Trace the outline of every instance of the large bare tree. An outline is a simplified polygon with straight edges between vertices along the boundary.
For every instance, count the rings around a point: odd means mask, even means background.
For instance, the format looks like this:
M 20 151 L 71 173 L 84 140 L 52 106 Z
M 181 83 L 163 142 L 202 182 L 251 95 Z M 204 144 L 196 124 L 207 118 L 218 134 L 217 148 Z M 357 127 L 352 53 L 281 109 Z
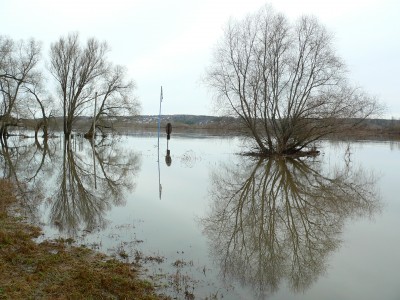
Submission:
M 266 6 L 257 12 L 240 21 L 232 20 L 228 23 L 223 36 L 216 47 L 213 62 L 207 71 L 205 83 L 215 91 L 217 107 L 225 114 L 236 116 L 250 131 L 255 152 L 263 155 L 282 154 L 289 155 L 298 153 L 320 138 L 343 129 L 344 125 L 351 126 L 368 117 L 380 109 L 376 99 L 365 94 L 361 89 L 351 86 L 346 77 L 345 65 L 332 46 L 332 35 L 313 17 L 305 16 L 292 23 L 282 14 L 274 12 L 271 7 Z
M 106 42 L 100 42 L 93 38 L 89 38 L 83 48 L 80 44 L 79 36 L 76 32 L 65 37 L 62 37 L 56 42 L 51 45 L 50 56 L 50 71 L 58 83 L 58 90 L 63 109 L 64 125 L 64 132 L 66 136 L 70 135 L 72 130 L 72 126 L 77 116 L 81 115 L 88 105 L 94 98 L 96 84 L 99 77 L 105 73 L 107 64 L 106 61 L 106 54 L 109 48 Z
M 50 71 L 58 83 L 58 87 L 61 103 L 63 108 L 64 126 L 64 132 L 66 136 L 70 135 L 75 118 L 80 115 L 86 110 L 87 113 L 95 109 L 94 121 L 86 135 L 88 137 L 93 135 L 96 127 L 101 129 L 103 117 L 108 117 L 126 113 L 133 114 L 137 114 L 141 106 L 133 93 L 135 86 L 133 82 L 126 79 L 126 69 L 118 65 L 114 65 L 108 61 L 106 55 L 109 50 L 107 43 L 102 43 L 93 38 L 88 39 L 85 47 L 80 46 L 79 35 L 76 33 L 69 34 L 66 38 L 62 37 L 55 43 L 51 45 L 50 60 Z M 97 108 L 93 106 L 97 93 L 99 101 Z

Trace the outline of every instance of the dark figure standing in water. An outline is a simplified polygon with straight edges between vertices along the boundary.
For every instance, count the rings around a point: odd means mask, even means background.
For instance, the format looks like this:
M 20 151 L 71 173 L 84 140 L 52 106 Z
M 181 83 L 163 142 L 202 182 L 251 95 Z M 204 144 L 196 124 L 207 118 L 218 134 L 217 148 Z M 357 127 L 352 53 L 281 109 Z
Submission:
M 166 127 L 167 139 L 168 140 L 170 139 L 170 135 L 172 131 L 172 127 L 171 123 L 167 123 Z

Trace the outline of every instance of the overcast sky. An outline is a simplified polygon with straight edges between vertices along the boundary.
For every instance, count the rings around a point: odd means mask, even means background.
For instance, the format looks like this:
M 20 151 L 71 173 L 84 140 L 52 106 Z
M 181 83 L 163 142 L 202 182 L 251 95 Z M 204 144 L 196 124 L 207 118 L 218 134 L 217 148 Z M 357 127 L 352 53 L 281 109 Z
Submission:
M 378 97 L 387 107 L 386 117 L 400 117 L 400 0 L 274 0 L 266 2 L 262 0 L 116 0 L 109 1 L 75 0 L 62 1 L 46 0 L 27 1 L 0 0 L 0 34 L 16 39 L 34 38 L 42 41 L 44 58 L 48 60 L 49 46 L 61 36 L 77 30 L 80 34 L 82 42 L 93 36 L 101 40 L 106 40 L 112 48 L 109 57 L 112 62 L 124 65 L 128 68 L 130 77 L 135 80 L 137 87 L 136 93 L 141 101 L 143 114 L 158 114 L 161 84 L 164 91 L 162 114 L 213 114 L 211 98 L 212 94 L 200 83 L 200 79 L 211 60 L 213 47 L 222 34 L 222 29 L 230 17 L 240 18 L 257 10 L 266 3 L 271 4 L 275 10 L 283 13 L 293 20 L 304 14 L 316 16 L 335 36 L 335 46 L 339 54 L 345 61 L 350 72 L 349 76 L 354 83 L 363 87 L 367 92 Z

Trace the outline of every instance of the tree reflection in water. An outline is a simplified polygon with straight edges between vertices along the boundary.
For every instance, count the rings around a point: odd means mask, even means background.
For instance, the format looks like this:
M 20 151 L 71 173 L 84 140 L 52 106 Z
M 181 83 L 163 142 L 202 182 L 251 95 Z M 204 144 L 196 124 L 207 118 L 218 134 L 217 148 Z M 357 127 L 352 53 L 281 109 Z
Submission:
M 46 181 L 42 178 L 47 178 L 51 177 L 53 173 L 52 162 L 54 158 L 54 141 L 44 141 L 41 145 L 37 140 L 29 139 L 21 139 L 21 137 L 11 137 L 10 139 L 2 139 L 0 151 L 0 177 L 13 181 L 16 190 L 15 191 L 20 200 L 20 204 L 25 209 L 20 213 L 25 212 L 26 216 L 30 218 L 32 222 L 39 223 L 38 209 L 45 196 L 45 192 Z
M 124 205 L 124 192 L 128 190 L 131 191 L 136 187 L 131 177 L 136 175 L 140 169 L 140 158 L 134 152 L 122 153 L 122 149 L 116 148 L 114 143 L 110 143 L 106 145 L 102 143 L 95 145 L 91 143 L 86 152 L 76 152 L 71 145 L 72 140 L 65 140 L 62 155 L 62 163 L 60 171 L 56 181 L 56 186 L 59 187 L 53 197 L 51 208 L 50 219 L 51 223 L 57 226 L 61 232 L 66 232 L 70 235 L 76 234 L 77 230 L 83 226 L 85 230 L 91 231 L 97 227 L 103 228 L 107 225 L 104 219 L 104 213 L 114 205 Z M 87 145 L 90 143 L 82 141 Z
M 307 162 L 296 159 L 272 159 L 255 162 L 246 157 L 239 165 L 225 165 L 213 173 L 210 193 L 212 205 L 209 215 L 202 220 L 204 231 L 210 242 L 212 256 L 220 267 L 224 279 L 239 281 L 243 285 L 252 287 L 258 297 L 263 298 L 277 291 L 280 285 L 286 281 L 292 291 L 304 291 L 325 271 L 327 258 L 340 244 L 340 237 L 345 221 L 354 216 L 370 216 L 380 209 L 380 200 L 375 187 L 376 179 L 372 174 L 368 175 L 360 169 L 354 171 L 347 167 L 341 170 L 337 169 L 328 174 L 322 175 L 320 162 Z
M 116 144 L 115 137 L 100 141 L 95 144 L 78 137 L 68 140 L 50 140 L 42 145 L 41 144 L 15 140 L 12 145 L 3 144 L 0 153 L 1 172 L 5 178 L 11 179 L 16 183 L 20 197 L 24 202 L 30 218 L 34 220 L 41 219 L 38 215 L 38 208 L 45 198 L 50 208 L 49 222 L 63 233 L 72 236 L 77 234 L 79 229 L 84 229 L 90 231 L 97 227 L 104 228 L 106 222 L 104 218 L 105 212 L 115 205 L 124 205 L 124 192 L 131 191 L 135 188 L 134 177 L 139 173 L 141 163 L 140 158 L 134 151 L 125 151 Z M 34 202 L 28 199 L 36 199 Z

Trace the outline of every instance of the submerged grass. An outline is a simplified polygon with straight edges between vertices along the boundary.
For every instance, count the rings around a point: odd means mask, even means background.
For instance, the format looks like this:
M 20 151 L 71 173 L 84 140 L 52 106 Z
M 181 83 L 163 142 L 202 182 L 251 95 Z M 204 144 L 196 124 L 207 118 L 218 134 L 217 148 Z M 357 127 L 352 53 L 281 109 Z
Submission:
M 9 213 L 9 208 L 17 201 L 13 193 L 13 187 L 11 183 L 0 179 L 0 299 L 166 299 L 165 297 L 156 295 L 152 284 L 148 281 L 139 279 L 137 271 L 130 265 L 111 259 L 104 255 L 82 247 L 71 246 L 68 240 L 45 241 L 37 244 L 33 239 L 41 234 L 40 228 L 28 224 L 21 218 Z

